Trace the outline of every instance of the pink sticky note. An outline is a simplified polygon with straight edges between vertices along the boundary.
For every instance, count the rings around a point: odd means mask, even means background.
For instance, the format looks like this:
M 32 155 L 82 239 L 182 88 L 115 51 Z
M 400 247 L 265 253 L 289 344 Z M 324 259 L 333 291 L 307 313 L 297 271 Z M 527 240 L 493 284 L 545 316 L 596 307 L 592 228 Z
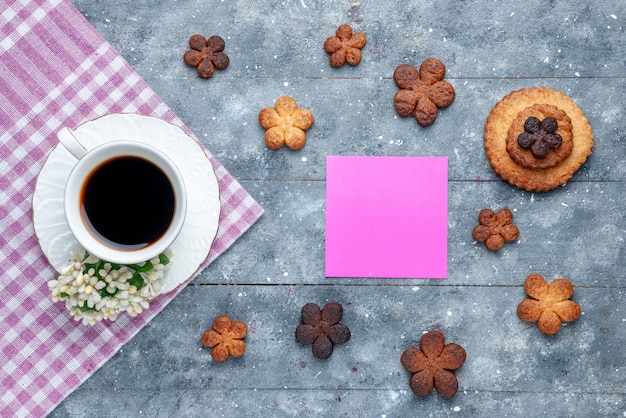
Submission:
M 448 162 L 446 157 L 390 157 L 328 156 L 326 170 L 326 244 L 325 273 L 327 277 L 447 278 L 447 221 L 448 193 Z

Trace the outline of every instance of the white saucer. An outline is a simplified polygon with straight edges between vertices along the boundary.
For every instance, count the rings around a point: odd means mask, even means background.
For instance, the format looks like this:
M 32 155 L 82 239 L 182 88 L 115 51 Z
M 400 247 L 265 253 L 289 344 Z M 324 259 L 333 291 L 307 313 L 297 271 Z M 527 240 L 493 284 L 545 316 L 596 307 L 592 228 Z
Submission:
M 76 128 L 75 133 L 86 146 L 90 147 L 114 140 L 127 139 L 151 144 L 170 157 L 178 167 L 184 179 L 188 197 L 186 221 L 179 235 L 170 248 L 174 256 L 161 283 L 161 294 L 169 292 L 192 276 L 207 257 L 217 232 L 221 207 L 218 182 L 210 161 L 201 146 L 179 127 L 155 117 L 132 114 L 109 114 L 82 124 Z M 75 161 L 74 157 L 61 145 L 57 145 L 50 153 L 38 176 L 33 197 L 33 212 L 34 228 L 42 250 L 54 268 L 58 271 L 69 261 L 69 252 L 79 247 L 70 230 L 65 218 L 63 201 L 65 184 Z

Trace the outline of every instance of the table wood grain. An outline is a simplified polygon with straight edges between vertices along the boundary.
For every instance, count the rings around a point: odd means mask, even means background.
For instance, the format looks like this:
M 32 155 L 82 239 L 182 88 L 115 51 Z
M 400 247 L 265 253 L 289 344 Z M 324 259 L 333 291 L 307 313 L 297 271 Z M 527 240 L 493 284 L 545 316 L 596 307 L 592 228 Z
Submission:
M 265 214 L 249 231 L 193 281 L 159 315 L 53 412 L 53 417 L 106 416 L 277 416 L 405 417 L 410 416 L 501 417 L 505 416 L 626 417 L 626 164 L 626 82 L 625 3 L 619 0 L 491 1 L 350 2 L 335 0 L 211 0 L 120 0 L 116 1 L 72 0 L 77 7 L 265 209 Z M 325 202 L 325 158 L 330 155 L 447 156 L 449 161 L 449 276 L 446 280 L 325 278 L 324 273 Z M 503 182 L 490 168 L 483 150 L 483 126 L 493 105 L 514 89 L 543 85 L 562 91 L 578 103 L 594 128 L 595 146 L 589 159 L 566 185 L 548 193 L 529 193 Z M 422 399 L 408 389 L 409 374 L 400 366 L 400 354 L 431 328 L 443 331 L 447 341 L 459 343 L 467 350 L 467 362 L 458 370 L 459 392 L 451 400 L 434 393 Z M 418 65 L 429 56 L 440 58 L 447 67 L 446 79 L 456 88 L 456 99 L 428 129 L 395 114 L 393 70 L 402 63 Z M 582 307 L 582 316 L 550 338 L 516 317 L 516 306 L 525 296 L 522 282 L 532 272 L 551 280 L 566 276 L 575 286 L 574 300 Z M 353 338 L 336 348 L 330 360 L 318 360 L 293 338 L 303 304 L 340 301 Z M 266 149 L 257 117 L 260 108 L 270 107 L 280 95 L 289 95 L 316 116 L 305 147 L 299 151 Z M 199 341 L 204 330 L 222 313 L 249 324 L 245 356 L 217 364 Z M 494 254 L 471 238 L 479 210 L 510 207 L 521 237 Z M 193 33 L 224 37 L 230 66 L 204 81 L 181 60 Z M 332 69 L 322 44 L 344 22 L 368 36 L 361 64 Z

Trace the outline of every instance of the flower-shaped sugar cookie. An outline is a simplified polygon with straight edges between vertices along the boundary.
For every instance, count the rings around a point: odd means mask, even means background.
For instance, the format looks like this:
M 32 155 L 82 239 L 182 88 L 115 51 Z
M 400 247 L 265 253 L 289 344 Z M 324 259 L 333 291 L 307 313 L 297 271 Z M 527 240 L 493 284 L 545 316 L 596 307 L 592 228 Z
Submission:
M 472 231 L 472 236 L 475 241 L 480 242 L 484 242 L 486 247 L 492 251 L 497 251 L 501 249 L 505 242 L 516 240 L 519 236 L 519 230 L 516 226 L 512 224 L 513 216 L 512 212 L 508 208 L 504 208 L 495 213 L 490 209 L 485 209 L 481 210 L 478 217 L 479 223 Z
M 421 64 L 419 71 L 413 66 L 408 64 L 402 64 L 396 68 L 393 75 L 395 83 L 400 89 L 394 97 L 394 106 L 398 114 L 403 117 L 414 116 L 419 125 L 428 126 L 434 123 L 437 117 L 438 108 L 448 107 L 454 101 L 455 91 L 451 84 L 443 80 L 445 73 L 445 66 L 441 61 L 435 58 L 429 58 Z
M 421 337 L 419 349 L 411 346 L 402 353 L 400 361 L 402 365 L 408 372 L 413 373 L 410 379 L 409 386 L 414 393 L 422 397 L 428 396 L 434 388 L 440 395 L 446 398 L 454 397 L 458 389 L 458 381 L 454 372 L 464 364 L 466 357 L 466 353 L 462 346 L 454 343 L 445 344 L 445 337 L 440 331 L 429 331 Z
M 353 33 L 352 28 L 346 24 L 342 24 L 336 31 L 336 35 L 327 38 L 324 44 L 324 49 L 331 54 L 330 61 L 331 66 L 336 67 L 340 67 L 346 63 L 354 66 L 360 63 L 362 56 L 361 49 L 366 45 L 366 36 L 360 32 Z
M 550 335 L 555 334 L 560 330 L 562 322 L 570 322 L 575 320 L 580 316 L 581 312 L 580 306 L 575 302 L 571 300 L 574 290 L 570 281 L 563 278 L 559 278 L 548 284 L 542 276 L 538 274 L 531 274 L 526 279 L 524 285 L 525 292 L 530 297 L 521 301 L 517 308 L 517 316 L 524 321 L 531 322 L 537 322 L 538 327 L 543 334 Z
M 330 357 L 333 351 L 333 344 L 342 344 L 348 341 L 351 337 L 351 333 L 346 325 L 340 323 L 343 311 L 342 305 L 336 302 L 327 303 L 321 311 L 317 304 L 313 303 L 309 303 L 303 306 L 301 313 L 302 322 L 296 329 L 295 334 L 296 340 L 302 344 L 307 345 L 312 344 L 312 352 L 315 357 L 321 359 L 326 359 Z
M 264 137 L 267 147 L 274 150 L 281 148 L 285 143 L 290 149 L 298 150 L 305 146 L 306 140 L 306 136 L 305 132 L 313 125 L 314 121 L 313 114 L 307 109 L 299 108 L 293 98 L 288 96 L 281 96 L 277 100 L 274 108 L 265 108 L 261 110 L 258 116 L 260 125 L 267 130 Z
M 188 66 L 196 67 L 199 78 L 211 78 L 216 69 L 223 70 L 229 65 L 229 57 L 223 52 L 225 47 L 225 41 L 220 37 L 216 35 L 206 39 L 202 35 L 196 34 L 190 37 L 189 42 L 191 49 L 185 52 L 184 57 L 184 61 Z
M 206 330 L 202 336 L 202 344 L 206 347 L 213 348 L 211 355 L 214 360 L 220 362 L 227 360 L 229 356 L 241 357 L 245 351 L 246 345 L 243 340 L 247 333 L 247 327 L 244 322 L 237 320 L 233 322 L 227 315 L 221 315 L 214 320 L 212 329 Z

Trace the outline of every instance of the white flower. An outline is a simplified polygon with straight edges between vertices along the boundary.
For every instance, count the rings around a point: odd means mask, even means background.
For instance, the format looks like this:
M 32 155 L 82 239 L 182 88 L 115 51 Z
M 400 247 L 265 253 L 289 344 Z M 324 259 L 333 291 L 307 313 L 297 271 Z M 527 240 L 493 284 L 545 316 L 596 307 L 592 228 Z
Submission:
M 47 283 L 53 302 L 63 300 L 73 318 L 89 326 L 105 319 L 115 321 L 121 312 L 126 312 L 131 316 L 136 316 L 149 307 L 149 299 L 157 296 L 160 289 L 160 281 L 163 277 L 167 265 L 162 264 L 160 256 L 150 260 L 152 267 L 144 272 L 137 272 L 128 265 L 115 266 L 87 253 L 83 248 L 70 252 L 70 262 L 61 268 L 60 275 Z M 169 261 L 172 257 L 171 253 L 167 252 L 164 259 Z M 135 279 L 137 273 L 142 280 Z

